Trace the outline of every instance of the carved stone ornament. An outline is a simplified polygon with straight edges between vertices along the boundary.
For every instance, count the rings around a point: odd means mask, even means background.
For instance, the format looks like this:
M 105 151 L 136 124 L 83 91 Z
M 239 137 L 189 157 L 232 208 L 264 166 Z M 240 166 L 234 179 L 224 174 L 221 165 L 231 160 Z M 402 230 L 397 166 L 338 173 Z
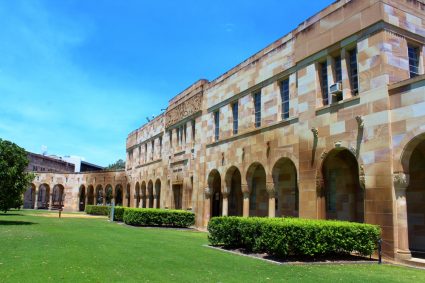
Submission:
M 274 196 L 276 195 L 276 191 L 275 186 L 273 182 L 268 182 L 270 183 L 266 183 L 266 190 L 269 195 L 270 196 Z
M 318 192 L 322 191 L 322 190 L 324 187 L 324 181 L 320 173 L 317 173 L 316 178 L 316 189 Z
M 323 151 L 321 155 L 321 159 L 324 159 L 328 153 L 327 151 Z
M 340 148 L 342 144 L 342 141 L 338 141 L 334 143 L 334 147 L 336 148 Z
M 365 184 L 365 176 L 364 165 L 360 165 L 359 170 L 359 182 L 362 189 L 364 190 L 366 189 Z
M 397 188 L 407 188 L 407 187 L 409 183 L 409 175 L 404 173 L 405 172 L 396 172 L 395 174 L 394 172 L 393 179 L 394 187 Z
M 357 116 L 355 117 L 358 124 L 358 126 L 360 129 L 364 128 L 364 118 L 361 116 Z
M 318 138 L 318 129 L 314 127 L 312 128 L 311 129 L 311 130 L 313 134 L 314 138 Z
M 241 190 L 245 196 L 245 194 L 249 194 L 248 195 L 250 194 L 250 190 L 248 185 L 246 184 L 241 184 Z
M 353 155 L 356 156 L 357 156 L 357 151 L 355 147 L 351 146 L 349 149 L 351 153 L 352 152 Z
M 202 93 L 199 93 L 187 100 L 177 105 L 177 106 L 166 112 L 165 121 L 165 127 L 167 128 L 172 125 L 173 125 L 187 117 L 192 115 L 196 113 L 201 110 L 202 102 Z
M 208 187 L 207 186 L 204 190 L 204 193 L 206 198 L 210 198 L 210 197 L 212 193 L 210 188 Z

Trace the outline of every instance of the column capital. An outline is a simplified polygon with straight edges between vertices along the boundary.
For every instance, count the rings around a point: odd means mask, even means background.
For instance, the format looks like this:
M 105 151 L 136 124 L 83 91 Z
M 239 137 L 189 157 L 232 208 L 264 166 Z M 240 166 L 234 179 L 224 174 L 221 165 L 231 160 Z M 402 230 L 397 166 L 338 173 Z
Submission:
M 409 183 L 409 175 L 404 173 L 405 172 L 395 172 L 393 175 L 393 180 L 394 188 L 397 190 L 404 190 L 408 187 Z
M 269 195 L 269 197 L 275 197 L 276 193 L 275 184 L 272 182 L 266 182 L 266 190 Z
M 205 197 L 208 199 L 211 197 L 212 192 L 210 188 L 208 187 L 207 186 L 204 190 Z
M 223 191 L 222 194 L 223 198 L 226 198 L 227 199 L 230 193 L 229 191 Z
M 248 197 L 251 191 L 248 185 L 249 184 L 241 184 L 241 189 L 245 197 L 245 194 L 248 194 Z

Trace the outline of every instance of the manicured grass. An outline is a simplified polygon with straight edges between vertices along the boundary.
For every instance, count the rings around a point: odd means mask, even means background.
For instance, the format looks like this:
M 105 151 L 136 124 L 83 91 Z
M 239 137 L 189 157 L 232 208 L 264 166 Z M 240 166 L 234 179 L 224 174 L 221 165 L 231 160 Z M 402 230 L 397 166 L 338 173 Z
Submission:
M 386 265 L 371 264 L 335 265 L 277 265 L 245 257 L 230 254 L 204 247 L 207 242 L 207 234 L 201 232 L 151 228 L 136 228 L 109 222 L 105 219 L 53 218 L 29 215 L 46 213 L 46 211 L 12 211 L 6 215 L 0 214 L 0 282 L 180 282 L 269 282 L 288 281 L 301 282 L 425 282 L 425 270 Z

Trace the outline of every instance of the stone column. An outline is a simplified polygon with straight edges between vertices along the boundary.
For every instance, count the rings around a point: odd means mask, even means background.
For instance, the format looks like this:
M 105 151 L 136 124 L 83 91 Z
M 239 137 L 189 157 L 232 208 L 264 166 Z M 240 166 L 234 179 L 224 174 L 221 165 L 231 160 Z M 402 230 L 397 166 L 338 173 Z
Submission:
M 85 199 L 85 206 L 89 205 L 88 204 L 88 193 L 86 190 Z
M 250 190 L 247 184 L 241 184 L 241 187 L 243 195 L 243 217 L 249 217 L 249 213 L 250 199 Z
M 153 203 L 153 208 L 157 208 L 157 204 L 158 198 L 157 194 L 154 194 L 153 197 L 154 198 Z
M 275 217 L 275 203 L 276 193 L 275 186 L 273 182 L 267 182 L 266 185 L 266 189 L 269 196 L 268 213 L 268 217 L 273 218 Z
M 408 186 L 409 180 L 409 175 L 400 172 L 393 175 L 393 179 L 395 191 L 396 201 L 397 225 L 397 257 L 401 259 L 407 259 L 411 258 L 408 239 L 408 221 L 407 217 L 406 194 L 406 190 Z
M 34 209 L 38 209 L 38 192 L 39 194 L 38 190 L 35 190 L 35 196 Z
M 226 191 L 222 193 L 223 198 L 222 207 L 222 216 L 228 216 L 228 199 L 229 193 L 230 192 Z
M 53 198 L 53 193 L 50 193 L 49 191 L 49 205 L 48 209 L 51 210 L 52 210 L 52 204 L 53 200 L 52 202 Z
M 210 218 L 211 200 L 211 189 L 208 187 L 204 189 L 204 197 L 205 195 L 204 202 L 204 226 L 206 227 L 208 224 Z
M 137 199 L 137 195 L 135 194 L 134 193 L 133 205 L 134 203 L 134 208 L 138 207 Z
M 106 192 L 107 192 L 106 188 L 105 188 L 102 195 L 103 204 L 105 207 L 106 203 Z
M 97 205 L 97 194 L 95 189 L 93 192 L 93 205 Z

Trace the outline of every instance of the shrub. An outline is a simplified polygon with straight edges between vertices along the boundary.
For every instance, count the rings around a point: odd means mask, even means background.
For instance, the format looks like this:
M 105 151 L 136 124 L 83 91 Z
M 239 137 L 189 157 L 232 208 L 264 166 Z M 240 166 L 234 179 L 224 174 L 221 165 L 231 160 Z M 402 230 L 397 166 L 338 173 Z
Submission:
M 115 206 L 114 209 L 114 221 L 123 221 L 124 210 L 127 208 L 120 206 Z M 108 211 L 108 216 L 110 219 L 111 210 L 110 208 Z
M 85 210 L 86 213 L 92 215 L 104 215 L 108 216 L 109 214 L 110 207 L 108 206 L 104 206 L 90 205 L 86 205 Z
M 190 212 L 178 210 L 151 209 L 147 208 L 124 208 L 124 214 L 123 219 L 125 223 L 129 225 L 140 226 L 159 226 L 182 227 L 188 227 L 194 225 L 195 219 L 194 214 Z
M 225 247 L 238 248 L 242 248 L 248 251 L 260 252 L 264 252 L 277 257 L 298 256 L 325 256 L 337 254 L 345 254 L 353 252 L 357 252 L 363 255 L 370 255 L 374 251 L 381 232 L 379 227 L 374 225 L 330 220 L 313 220 L 293 218 L 265 218 L 219 217 L 211 219 L 208 225 L 209 236 L 209 240 L 212 245 L 221 245 Z

